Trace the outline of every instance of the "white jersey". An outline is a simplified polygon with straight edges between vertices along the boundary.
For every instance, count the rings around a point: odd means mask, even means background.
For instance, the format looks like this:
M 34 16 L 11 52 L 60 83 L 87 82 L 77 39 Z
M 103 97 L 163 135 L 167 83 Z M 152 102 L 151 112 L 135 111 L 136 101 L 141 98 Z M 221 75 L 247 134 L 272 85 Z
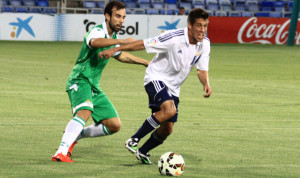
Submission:
M 191 71 L 196 64 L 198 70 L 203 70 L 208 71 L 209 67 L 210 45 L 210 41 L 206 36 L 203 41 L 204 42 L 199 42 L 195 45 L 189 43 L 188 35 L 188 31 L 187 27 L 180 29 L 174 30 L 170 30 L 156 37 L 144 40 L 144 45 L 147 53 L 157 53 L 150 64 L 147 68 L 144 80 L 144 85 L 145 85 L 154 80 L 160 80 L 164 82 L 167 86 L 172 95 L 179 97 L 180 91 L 180 87 L 186 79 Z

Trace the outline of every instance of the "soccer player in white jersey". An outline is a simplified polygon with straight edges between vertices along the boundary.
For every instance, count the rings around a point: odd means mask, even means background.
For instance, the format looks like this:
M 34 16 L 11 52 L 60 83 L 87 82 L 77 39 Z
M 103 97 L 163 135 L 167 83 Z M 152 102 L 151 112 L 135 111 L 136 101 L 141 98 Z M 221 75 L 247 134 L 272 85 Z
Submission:
M 185 28 L 167 31 L 159 36 L 152 38 L 138 41 L 118 47 L 107 50 L 99 53 L 100 58 L 104 57 L 108 58 L 117 51 L 125 51 L 146 49 L 147 53 L 157 53 L 146 70 L 144 81 L 145 89 L 149 98 L 149 106 L 152 110 L 152 115 L 146 119 L 142 125 L 132 137 L 126 141 L 125 145 L 128 150 L 137 155 L 135 156 L 145 164 L 151 164 L 149 151 L 163 143 L 166 138 L 172 133 L 174 124 L 177 120 L 180 89 L 180 87 L 186 79 L 193 68 L 197 66 L 197 74 L 205 92 L 204 97 L 209 97 L 212 91 L 209 82 L 208 71 L 209 67 L 210 45 L 210 41 L 205 35 L 207 31 L 208 23 L 208 13 L 202 9 L 196 8 L 191 11 L 188 16 L 188 26 Z M 152 131 L 151 137 L 139 148 L 137 146 L 140 140 Z
M 105 6 L 105 22 L 92 28 L 89 32 L 87 32 L 84 38 L 79 56 L 67 82 L 66 90 L 68 93 L 71 104 L 73 115 L 73 117 L 67 125 L 60 145 L 56 153 L 52 157 L 52 161 L 69 162 L 74 162 L 71 158 L 73 148 L 77 141 L 83 138 L 104 136 L 113 134 L 120 130 L 121 124 L 118 114 L 112 103 L 101 89 L 99 80 L 100 80 L 102 73 L 109 60 L 103 58 L 99 58 L 98 54 L 101 51 L 112 48 L 121 44 L 125 44 L 136 40 L 132 38 L 124 39 L 118 39 L 117 34 L 116 34 L 122 26 L 126 15 L 125 6 L 122 2 L 112 1 Z M 119 51 L 112 55 L 114 58 L 122 62 L 128 63 L 141 64 L 147 67 L 150 62 L 146 60 L 136 57 L 125 52 Z M 85 127 L 86 122 L 91 116 L 95 124 Z

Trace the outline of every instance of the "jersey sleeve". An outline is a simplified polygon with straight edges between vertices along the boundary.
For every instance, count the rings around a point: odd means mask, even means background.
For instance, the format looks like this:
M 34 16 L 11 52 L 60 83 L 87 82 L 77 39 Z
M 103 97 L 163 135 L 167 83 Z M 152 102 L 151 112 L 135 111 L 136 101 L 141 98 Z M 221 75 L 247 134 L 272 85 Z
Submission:
M 205 39 L 204 38 L 202 50 L 202 54 L 199 61 L 197 65 L 197 69 L 199 70 L 203 70 L 207 71 L 209 70 L 209 66 L 210 50 L 210 41 Z
M 144 45 L 147 52 L 148 53 L 163 53 L 169 51 L 171 47 L 173 39 L 163 40 L 164 35 L 166 35 L 167 34 L 164 34 L 157 36 L 153 38 L 145 39 L 144 41 Z
M 92 48 L 90 45 L 90 40 L 94 39 L 95 38 L 105 38 L 105 33 L 103 29 L 99 28 L 95 28 L 93 29 L 92 29 L 90 33 L 88 35 L 86 39 L 86 42 L 90 49 L 91 48 Z

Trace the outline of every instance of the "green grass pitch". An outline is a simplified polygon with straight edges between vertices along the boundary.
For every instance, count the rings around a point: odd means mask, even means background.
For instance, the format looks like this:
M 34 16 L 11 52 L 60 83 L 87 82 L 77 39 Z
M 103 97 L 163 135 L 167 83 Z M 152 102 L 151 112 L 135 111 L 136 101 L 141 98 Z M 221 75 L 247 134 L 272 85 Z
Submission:
M 175 125 L 173 134 L 167 139 L 165 143 L 150 152 L 152 160 L 155 164 L 162 153 L 172 151 L 182 154 L 185 160 L 186 168 L 183 177 L 300 177 L 300 46 L 249 45 L 212 44 L 210 63 L 210 82 L 213 92 L 211 97 L 207 99 L 202 97 L 202 87 L 196 75 L 196 70 L 192 71 L 189 77 L 182 86 L 179 110 L 179 121 Z M 111 59 L 102 76 L 101 85 L 104 91 L 115 105 L 122 121 L 122 129 L 116 134 L 111 136 L 81 140 L 74 149 L 73 156 L 74 164 L 51 162 L 51 157 L 55 152 L 61 140 L 62 133 L 72 116 L 68 98 L 65 88 L 66 81 L 73 67 L 81 46 L 80 42 L 16 42 L 0 41 L 0 147 L 0 177 L 157 177 L 159 173 L 156 165 L 142 165 L 124 148 L 124 143 L 139 127 L 146 118 L 150 115 L 150 111 L 147 107 L 148 99 L 143 86 L 145 67 L 137 65 L 125 64 Z M 144 50 L 132 53 L 150 60 L 154 54 L 146 54 Z M 142 143 L 149 137 L 143 138 Z M 88 124 L 93 124 L 91 119 Z

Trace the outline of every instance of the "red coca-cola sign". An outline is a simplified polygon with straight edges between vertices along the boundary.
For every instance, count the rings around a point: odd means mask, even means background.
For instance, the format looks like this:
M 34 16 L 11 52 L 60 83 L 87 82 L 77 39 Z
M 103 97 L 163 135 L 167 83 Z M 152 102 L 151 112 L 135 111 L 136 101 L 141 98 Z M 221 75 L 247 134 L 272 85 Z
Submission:
M 286 44 L 287 42 L 290 23 L 290 18 L 261 18 L 253 17 L 249 18 L 241 17 L 210 17 L 209 21 L 210 20 L 208 32 L 208 36 L 212 43 L 250 43 L 273 44 Z M 295 44 L 300 44 L 300 24 L 298 26 L 295 38 Z M 300 18 L 297 20 L 300 21 Z

